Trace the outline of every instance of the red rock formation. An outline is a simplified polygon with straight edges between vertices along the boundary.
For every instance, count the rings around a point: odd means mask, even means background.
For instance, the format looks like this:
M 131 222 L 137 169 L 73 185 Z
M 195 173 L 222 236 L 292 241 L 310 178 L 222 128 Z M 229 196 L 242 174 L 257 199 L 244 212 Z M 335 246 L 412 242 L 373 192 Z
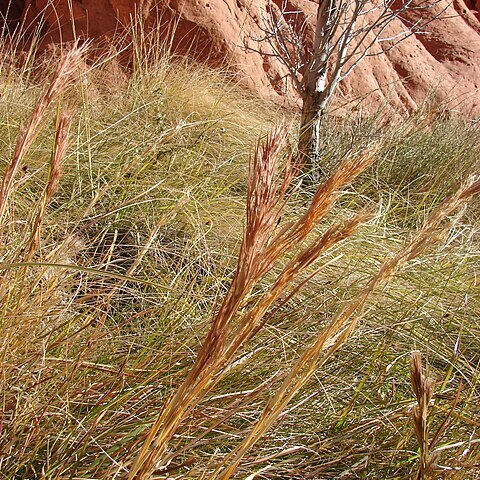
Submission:
M 177 52 L 189 54 L 212 65 L 226 65 L 238 74 L 241 81 L 263 95 L 279 98 L 293 98 L 290 92 L 285 92 L 285 69 L 275 58 L 263 56 L 244 47 L 260 48 L 253 38 L 261 36 L 261 16 L 267 2 L 261 0 L 72 0 L 70 10 L 68 0 L 27 0 L 23 13 L 23 22 L 31 27 L 43 16 L 45 24 L 42 30 L 43 42 L 69 41 L 79 34 L 95 37 L 117 33 L 128 23 L 135 12 L 139 12 L 151 24 L 155 18 L 160 18 L 161 31 L 167 33 L 170 29 L 167 25 L 175 22 L 174 47 Z M 411 111 L 418 107 L 428 95 L 440 102 L 448 102 L 450 108 L 472 115 L 480 115 L 480 0 L 440 0 L 435 8 L 446 18 L 430 23 L 427 34 L 412 36 L 384 54 L 364 60 L 340 86 L 337 104 L 346 104 L 354 99 L 367 97 L 363 104 L 371 111 L 386 101 L 398 111 Z M 315 19 L 316 2 L 311 0 L 290 0 L 291 6 L 302 11 L 309 18 Z M 406 29 L 399 19 L 389 27 L 392 34 Z M 416 12 L 411 12 L 405 21 L 414 21 Z M 377 45 L 377 50 L 380 54 L 382 46 Z

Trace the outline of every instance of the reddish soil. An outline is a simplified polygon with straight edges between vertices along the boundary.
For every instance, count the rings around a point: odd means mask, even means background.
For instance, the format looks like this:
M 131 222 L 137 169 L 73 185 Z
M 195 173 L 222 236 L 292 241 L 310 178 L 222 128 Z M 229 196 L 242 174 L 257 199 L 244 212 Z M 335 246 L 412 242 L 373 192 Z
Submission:
M 75 34 L 97 38 L 121 33 L 136 12 L 143 16 L 147 25 L 158 24 L 165 37 L 172 29 L 167 26 L 176 23 L 173 46 L 178 53 L 189 54 L 198 60 L 215 66 L 222 65 L 235 72 L 242 83 L 264 96 L 291 103 L 296 97 L 292 89 L 285 80 L 286 69 L 276 58 L 262 55 L 254 50 L 260 49 L 268 53 L 269 47 L 254 40 L 261 37 L 262 16 L 268 1 L 261 0 L 72 0 L 69 7 L 69 0 L 12 0 L 11 15 L 5 10 L 9 0 L 1 0 L 0 5 L 10 31 L 18 20 L 20 10 L 23 23 L 32 30 L 43 15 L 42 41 L 44 45 L 53 42 L 73 40 Z M 448 102 L 448 108 L 470 115 L 480 115 L 480 0 L 440 0 L 430 14 L 440 13 L 442 18 L 429 24 L 425 33 L 411 36 L 392 49 L 387 50 L 388 42 L 375 46 L 378 55 L 365 59 L 341 85 L 335 105 L 342 111 L 361 108 L 371 112 L 386 104 L 397 112 L 412 112 L 428 97 L 439 103 Z M 311 29 L 315 18 L 316 2 L 309 0 L 289 0 L 290 7 L 301 12 L 299 20 L 307 18 Z M 399 20 L 394 20 L 385 35 L 391 36 L 403 31 L 409 23 L 418 20 L 416 11 Z

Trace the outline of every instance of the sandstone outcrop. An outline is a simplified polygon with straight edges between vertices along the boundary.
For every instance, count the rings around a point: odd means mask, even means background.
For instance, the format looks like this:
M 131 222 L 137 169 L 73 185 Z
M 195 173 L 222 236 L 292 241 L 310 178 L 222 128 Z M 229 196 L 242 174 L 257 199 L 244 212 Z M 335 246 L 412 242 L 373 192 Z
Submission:
M 11 31 L 15 18 L 7 15 L 6 4 L 12 4 L 11 11 L 17 16 L 20 8 L 22 22 L 32 30 L 42 17 L 45 21 L 41 32 L 43 43 L 72 40 L 77 34 L 96 38 L 120 33 L 136 13 L 143 17 L 147 25 L 152 25 L 159 19 L 160 30 L 165 37 L 172 31 L 171 24 L 175 25 L 173 46 L 178 53 L 187 54 L 213 66 L 222 65 L 237 73 L 241 81 L 262 95 L 289 102 L 296 97 L 288 85 L 285 68 L 276 58 L 258 54 L 259 45 L 254 39 L 261 37 L 262 13 L 266 7 L 267 0 L 137 0 L 16 0 L 10 1 L 2 0 L 0 6 Z M 427 96 L 438 102 L 447 102 L 450 108 L 469 115 L 480 116 L 480 0 L 439 0 L 432 13 L 441 13 L 442 19 L 432 22 L 425 33 L 411 36 L 392 49 L 382 53 L 382 44 L 375 47 L 380 55 L 365 59 L 341 85 L 337 96 L 336 105 L 340 108 L 364 108 L 371 111 L 386 103 L 397 112 L 410 112 L 418 107 Z M 289 7 L 300 10 L 312 23 L 315 17 L 316 0 L 289 0 Z M 390 26 L 391 35 L 404 30 L 409 22 L 416 21 L 414 10 L 401 20 L 396 20 Z

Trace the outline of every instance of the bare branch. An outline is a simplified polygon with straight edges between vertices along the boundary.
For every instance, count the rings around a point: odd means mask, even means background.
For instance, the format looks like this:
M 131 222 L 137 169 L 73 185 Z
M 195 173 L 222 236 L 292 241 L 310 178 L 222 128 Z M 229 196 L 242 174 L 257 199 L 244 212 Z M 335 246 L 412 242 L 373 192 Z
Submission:
M 337 89 L 338 85 L 367 57 L 383 55 L 414 34 L 424 34 L 428 25 L 433 21 L 443 16 L 448 6 L 443 8 L 438 12 L 433 11 L 441 0 L 319 0 L 315 24 L 300 11 L 289 7 L 287 1 L 283 0 L 279 8 L 270 0 L 262 17 L 262 38 L 254 40 L 260 45 L 267 44 L 269 52 L 254 50 L 262 55 L 277 58 L 280 63 L 284 65 L 295 89 L 303 100 L 299 147 L 302 164 L 317 168 L 320 153 L 319 136 L 321 119 Z M 388 29 L 394 22 L 401 23 L 404 28 L 392 34 L 388 33 Z M 418 19 L 410 20 L 407 14 L 413 12 Z

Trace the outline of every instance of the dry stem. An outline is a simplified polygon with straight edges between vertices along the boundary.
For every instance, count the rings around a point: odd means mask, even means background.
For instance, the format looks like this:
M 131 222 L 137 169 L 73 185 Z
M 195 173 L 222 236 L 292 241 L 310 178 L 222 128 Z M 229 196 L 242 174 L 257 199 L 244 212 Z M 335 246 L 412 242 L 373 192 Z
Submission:
M 288 199 L 287 192 L 293 180 L 293 169 L 288 158 L 284 164 L 282 175 L 277 174 L 282 155 L 287 145 L 287 132 L 276 129 L 265 141 L 262 148 L 258 144 L 250 166 L 247 196 L 246 223 L 236 271 L 230 287 L 197 356 L 195 363 L 184 381 L 172 397 L 165 403 L 162 412 L 153 426 L 129 473 L 129 479 L 149 478 L 152 472 L 165 454 L 168 443 L 182 422 L 221 378 L 239 350 L 258 328 L 266 312 L 299 276 L 324 252 L 354 232 L 366 217 L 359 214 L 344 224 L 331 227 L 314 243 L 297 254 L 286 266 L 259 302 L 240 313 L 252 289 L 263 276 L 272 269 L 276 261 L 301 243 L 319 222 L 330 212 L 339 196 L 339 192 L 373 161 L 373 149 L 356 158 L 350 158 L 342 164 L 334 175 L 319 187 L 308 210 L 299 220 L 288 225 L 275 236 L 275 229 L 283 209 Z

